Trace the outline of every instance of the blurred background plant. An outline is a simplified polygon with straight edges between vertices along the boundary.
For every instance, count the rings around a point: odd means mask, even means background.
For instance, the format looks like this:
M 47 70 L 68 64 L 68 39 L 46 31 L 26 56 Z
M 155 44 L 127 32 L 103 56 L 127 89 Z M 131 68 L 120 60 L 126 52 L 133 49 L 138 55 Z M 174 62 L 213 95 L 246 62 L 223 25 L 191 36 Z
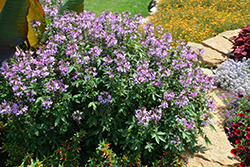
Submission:
M 94 12 L 96 15 L 97 16 L 106 10 L 109 10 L 113 12 L 117 12 L 121 13 L 125 11 L 129 11 L 133 17 L 136 14 L 140 14 L 144 17 L 146 17 L 148 14 L 148 7 L 149 3 L 151 0 L 110 0 L 85 0 L 84 2 L 85 6 L 85 10 L 90 11 L 94 11 Z
M 250 23 L 250 8 L 248 8 L 250 5 L 250 0 L 238 0 L 240 1 L 232 0 L 173 0 L 161 0 L 163 1 L 159 4 L 158 11 L 155 16 L 148 20 L 156 26 L 162 25 L 164 32 L 169 32 L 172 34 L 174 41 L 181 40 L 188 42 L 195 42 L 199 43 L 204 40 L 212 37 L 223 31 L 230 30 L 238 29 Z

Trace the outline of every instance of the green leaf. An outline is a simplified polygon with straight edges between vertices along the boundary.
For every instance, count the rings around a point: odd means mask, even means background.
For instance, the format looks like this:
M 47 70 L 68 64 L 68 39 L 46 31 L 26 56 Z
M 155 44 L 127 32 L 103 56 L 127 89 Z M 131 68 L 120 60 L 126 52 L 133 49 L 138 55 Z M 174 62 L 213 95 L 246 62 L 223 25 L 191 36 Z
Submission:
M 93 122 L 92 120 L 93 124 L 93 125 L 97 125 L 97 121 L 95 117 L 93 117 Z
M 0 37 L 1 35 L 0 42 L 0 62 L 12 56 L 16 50 L 16 46 L 21 44 L 24 42 L 29 48 L 32 47 L 37 48 L 39 44 L 37 33 L 34 28 L 30 27 L 30 21 L 37 20 L 42 24 L 36 28 L 42 33 L 45 31 L 45 15 L 41 5 L 38 0 L 20 0 L 16 1 L 6 0 L 1 0 L 0 3 Z
M 164 149 L 167 150 L 169 146 L 168 144 L 164 146 Z
M 34 131 L 37 136 L 39 136 L 39 131 L 35 128 L 34 127 Z
M 92 118 L 92 117 L 93 116 L 89 117 L 86 123 L 89 124 L 91 122 Z
M 27 22 L 26 17 L 28 14 L 29 5 L 29 1 L 27 0 L 6 0 L 6 2 L 3 0 L 0 1 L 0 6 L 3 6 L 2 10 L 0 14 L 0 61 L 3 61 L 15 54 L 16 48 L 14 47 L 24 42 L 27 38 L 28 30 L 28 26 Z
M 166 142 L 166 141 L 162 136 L 158 136 L 161 141 Z
M 118 143 L 118 139 L 116 135 L 114 134 L 112 138 L 115 145 L 119 144 Z
M 207 136 L 205 134 L 205 139 L 204 137 L 207 147 L 209 143 L 211 146 L 212 144 Z
M 62 121 L 66 123 L 67 123 L 67 120 L 66 119 L 62 114 L 61 119 Z
M 64 12 L 64 11 L 68 10 L 69 11 L 74 11 L 78 13 L 78 14 L 82 12 L 83 12 L 84 8 L 84 0 L 64 0 L 60 5 L 58 12 L 59 14 L 63 14 Z
M 210 128 L 215 132 L 216 132 L 216 130 L 212 124 L 209 124 Z
M 69 72 L 67 73 L 69 73 L 76 67 L 73 65 L 71 66 L 69 66 Z
M 152 97 L 155 102 L 156 98 L 154 94 L 152 94 Z
M 44 102 L 44 99 L 41 97 L 37 98 L 37 99 L 35 103 L 39 103 L 40 101 Z
M 156 139 L 157 144 L 159 144 L 159 137 L 157 136 L 155 136 L 155 141 Z
M 166 133 L 164 132 L 159 131 L 158 133 L 157 131 L 157 135 L 166 135 Z
M 33 90 L 31 90 L 32 93 L 36 95 L 37 93 Z
M 183 138 L 187 138 L 187 136 L 185 132 L 182 133 Z
M 91 102 L 88 104 L 88 108 L 92 107 L 93 105 L 93 109 L 96 110 L 97 106 L 96 108 L 95 102 Z
M 150 153 L 152 151 L 154 147 L 153 148 L 153 143 L 148 143 L 148 141 L 146 147 L 145 145 L 145 149 L 147 149 Z
M 60 121 L 60 117 L 57 117 L 54 124 L 55 128 L 59 123 Z

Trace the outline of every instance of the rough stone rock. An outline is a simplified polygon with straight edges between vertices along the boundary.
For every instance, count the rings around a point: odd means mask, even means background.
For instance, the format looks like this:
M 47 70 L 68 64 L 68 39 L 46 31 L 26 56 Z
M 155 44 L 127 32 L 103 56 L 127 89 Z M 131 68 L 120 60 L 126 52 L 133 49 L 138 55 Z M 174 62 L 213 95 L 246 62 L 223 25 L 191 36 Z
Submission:
M 232 38 L 230 38 L 234 36 L 238 36 L 238 35 L 241 30 L 242 29 L 237 29 L 235 30 L 231 30 L 223 32 L 219 34 L 218 35 L 223 37 L 227 39 L 228 40 L 233 43 L 234 42 Z
M 205 63 L 208 63 L 208 68 L 213 67 L 215 67 L 220 64 L 226 60 L 227 60 L 228 57 L 225 55 L 215 50 L 210 48 L 197 43 L 192 42 L 188 42 L 187 45 L 188 46 L 192 47 L 192 48 L 194 52 L 195 50 L 196 54 L 198 49 L 202 49 L 204 50 L 204 54 L 200 57 L 198 58 L 202 64 L 203 65 L 205 65 Z
M 225 38 L 220 35 L 218 35 L 216 36 L 206 40 L 202 41 L 201 44 L 207 47 L 209 47 L 223 54 L 227 55 L 231 53 L 233 45 L 232 42 L 231 42 Z
M 187 149 L 183 152 L 186 157 L 187 157 L 186 161 L 187 161 L 184 167 L 198 167 L 196 166 L 205 167 L 220 167 L 222 166 L 235 167 L 240 163 L 240 159 L 229 152 L 232 148 L 233 150 L 233 146 L 230 145 L 229 141 L 226 136 L 223 126 L 223 119 L 220 115 L 219 113 L 223 111 L 224 110 L 222 110 L 225 105 L 222 100 L 221 97 L 217 96 L 214 92 L 209 92 L 209 95 L 213 97 L 216 103 L 216 106 L 212 112 L 214 117 L 212 121 L 213 124 L 216 130 L 216 132 L 212 131 L 210 127 L 206 126 L 204 131 L 207 136 L 210 140 L 212 144 L 207 146 L 204 140 L 204 139 L 199 136 L 197 141 L 197 145 L 201 146 L 198 153 L 195 153 L 193 156 L 190 151 Z M 218 88 L 214 90 L 219 92 L 221 93 L 225 93 L 224 89 Z
M 201 68 L 201 71 L 206 75 L 214 77 L 215 76 L 213 71 L 209 69 L 205 68 Z

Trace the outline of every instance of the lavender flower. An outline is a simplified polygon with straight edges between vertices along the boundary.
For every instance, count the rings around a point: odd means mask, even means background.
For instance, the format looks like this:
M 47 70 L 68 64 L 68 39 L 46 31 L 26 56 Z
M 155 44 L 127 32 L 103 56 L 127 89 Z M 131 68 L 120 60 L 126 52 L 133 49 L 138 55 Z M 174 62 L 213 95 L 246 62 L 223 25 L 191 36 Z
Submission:
M 136 114 L 135 116 L 138 120 L 138 124 L 144 124 L 142 125 L 146 126 L 150 123 L 149 122 L 154 120 L 156 121 L 160 121 L 162 114 L 162 110 L 157 108 L 151 108 L 151 110 L 147 111 L 145 107 L 141 107 L 143 108 L 140 108 L 136 110 L 135 109 Z
M 107 92 L 103 92 L 99 94 L 101 95 L 98 96 L 98 101 L 102 104 L 106 104 L 111 102 L 111 98 L 112 98 L 110 94 Z
M 72 115 L 73 119 L 73 120 L 77 121 L 78 120 L 79 121 L 83 118 L 81 116 L 83 113 L 77 110 L 78 111 L 74 111 Z

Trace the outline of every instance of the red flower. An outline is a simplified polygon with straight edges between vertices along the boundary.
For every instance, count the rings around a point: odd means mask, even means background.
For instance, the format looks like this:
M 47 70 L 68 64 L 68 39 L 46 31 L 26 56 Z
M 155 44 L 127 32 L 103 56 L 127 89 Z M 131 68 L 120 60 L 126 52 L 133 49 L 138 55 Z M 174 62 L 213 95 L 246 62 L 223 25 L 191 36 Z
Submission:
M 229 136 L 231 137 L 235 136 L 233 134 L 229 133 Z
M 250 146 L 250 142 L 247 142 L 246 145 L 247 146 L 249 147 Z M 250 154 L 248 155 L 250 156 Z M 250 158 L 250 157 L 249 157 L 249 158 Z
M 250 100 L 250 96 L 248 96 L 249 101 Z
M 250 132 L 247 132 L 246 139 L 250 140 Z
M 239 139 L 235 141 L 235 144 L 238 144 L 242 141 Z M 249 143 L 250 143 L 250 142 L 249 141 Z
M 240 136 L 242 133 L 242 131 L 238 129 L 237 129 L 234 134 L 238 136 Z
M 239 164 L 239 167 L 246 167 L 246 164 L 242 162 Z
M 250 159 L 248 158 L 246 162 L 248 166 L 250 163 Z
M 243 94 L 239 94 L 238 97 L 241 98 L 245 96 Z
M 237 129 L 239 127 L 238 124 L 233 124 L 232 127 L 233 129 Z
M 232 149 L 231 152 L 235 157 L 238 153 L 238 150 L 236 149 Z
M 242 118 L 246 117 L 245 116 L 243 113 L 239 113 L 238 116 Z
M 248 113 L 250 112 L 250 109 L 245 109 L 244 111 Z
M 240 122 L 236 124 L 239 126 L 239 127 L 244 125 L 244 124 Z
M 246 152 L 247 152 L 246 148 L 244 146 L 240 145 L 239 144 L 238 148 Z
M 246 132 L 250 132 L 250 127 L 248 125 L 245 129 Z

